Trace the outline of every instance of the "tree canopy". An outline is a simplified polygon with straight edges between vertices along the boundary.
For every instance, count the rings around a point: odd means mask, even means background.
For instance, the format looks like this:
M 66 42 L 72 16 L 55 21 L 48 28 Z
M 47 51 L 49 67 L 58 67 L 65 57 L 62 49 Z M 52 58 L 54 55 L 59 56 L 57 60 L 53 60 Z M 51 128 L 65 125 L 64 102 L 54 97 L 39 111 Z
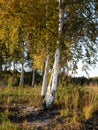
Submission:
M 59 22 L 58 17 L 58 11 L 59 7 L 58 5 L 58 1 L 54 0 L 37 0 L 39 1 L 31 0 L 0 0 L 0 40 L 3 45 L 6 49 L 7 55 L 12 61 L 16 59 L 20 60 L 21 55 L 21 51 L 23 51 L 23 45 L 22 47 L 23 42 L 25 42 L 30 45 L 29 46 L 30 56 L 31 54 L 32 59 L 34 59 L 35 66 L 38 68 L 42 68 L 43 65 L 47 55 L 51 55 L 53 58 L 53 55 L 57 46 L 56 42 L 58 39 L 58 26 Z M 94 64 L 96 62 L 97 56 L 98 41 L 97 37 L 98 27 L 98 15 L 97 0 L 65 0 L 64 2 L 65 6 L 64 13 L 64 17 L 63 36 L 62 34 L 63 41 L 60 46 L 61 46 L 62 54 L 61 53 L 62 58 L 61 59 L 62 65 L 67 65 L 68 61 L 69 63 L 70 61 L 73 66 L 74 64 L 73 68 L 77 68 L 77 63 L 79 59 L 83 59 L 82 60 L 85 66 L 90 64 Z M 3 50 L 3 54 L 4 52 L 6 50 Z

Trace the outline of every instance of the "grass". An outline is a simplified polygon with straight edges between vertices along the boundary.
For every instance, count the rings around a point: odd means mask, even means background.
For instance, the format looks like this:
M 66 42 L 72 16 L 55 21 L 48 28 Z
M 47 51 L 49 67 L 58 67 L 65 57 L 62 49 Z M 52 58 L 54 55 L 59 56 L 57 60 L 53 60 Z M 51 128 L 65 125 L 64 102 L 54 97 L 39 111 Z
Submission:
M 98 111 L 98 87 L 88 86 L 90 87 L 85 87 L 86 91 L 85 95 L 84 99 L 85 97 L 85 102 L 83 108 L 83 110 L 85 117 L 86 120 L 92 117 L 93 114 L 97 112 L 95 111 Z
M 67 87 L 59 87 L 57 92 L 56 97 L 55 103 L 57 107 L 61 106 L 61 115 L 67 117 L 72 117 L 74 122 L 77 121 L 83 120 L 87 120 L 91 118 L 94 114 L 94 113 L 98 112 L 98 86 L 94 86 L 94 87 L 90 85 L 90 86 L 81 87 L 79 86 L 76 87 L 72 85 L 71 85 Z
M 8 118 L 8 116 L 10 113 L 8 108 L 11 106 L 27 106 L 31 107 L 29 106 L 39 107 L 41 105 L 40 100 L 40 94 L 41 90 L 40 90 L 41 88 L 37 86 L 35 88 L 29 87 L 28 86 L 24 88 L 22 87 L 4 87 L 0 89 L 0 103 L 2 110 L 2 112 L 0 114 L 0 130 L 21 130 L 21 129 L 18 125 L 11 122 L 10 121 Z
M 66 118 L 70 117 L 72 122 L 73 123 L 80 122 L 86 120 L 87 120 L 93 116 L 97 111 L 98 113 L 98 86 L 94 86 L 93 88 L 93 85 L 83 87 L 70 85 L 70 86 L 65 87 L 59 86 L 57 90 L 56 96 L 55 98 L 54 107 L 60 111 L 62 117 L 66 117 Z M 20 105 L 22 105 L 38 107 L 41 105 L 41 101 L 40 97 L 41 87 L 39 86 L 33 87 L 35 88 L 29 87 L 28 86 L 24 88 L 22 87 L 4 87 L 0 89 L 0 102 L 1 106 L 4 105 L 10 106 L 11 105 L 15 106 Z M 15 124 L 11 123 L 8 119 L 8 113 L 7 109 L 1 113 L 0 114 L 0 130 L 21 130 L 21 128 Z
M 40 89 L 42 88 L 38 87 L 33 88 L 31 87 L 24 87 L 26 88 L 20 87 L 4 87 L 6 88 L 2 88 L 0 91 L 0 104 L 6 104 L 8 105 L 13 104 L 17 104 L 15 105 L 20 104 L 24 104 L 26 105 L 38 107 L 40 104 L 40 92 L 41 90 Z
M 21 130 L 21 128 L 17 125 L 13 123 L 12 124 L 8 118 L 8 112 L 6 110 L 4 113 L 0 113 L 0 130 Z

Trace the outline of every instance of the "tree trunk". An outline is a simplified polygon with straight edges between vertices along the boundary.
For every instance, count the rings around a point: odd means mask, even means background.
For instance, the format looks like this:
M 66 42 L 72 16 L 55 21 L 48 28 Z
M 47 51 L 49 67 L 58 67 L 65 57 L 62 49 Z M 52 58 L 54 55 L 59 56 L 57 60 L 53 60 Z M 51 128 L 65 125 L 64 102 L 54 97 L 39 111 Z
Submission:
M 2 45 L 0 45 L 0 82 L 2 79 Z M 0 44 L 1 44 L 1 43 L 0 42 Z
M 51 108 L 53 105 L 54 100 L 57 86 L 58 78 L 59 67 L 60 53 L 60 47 L 63 40 L 62 33 L 64 21 L 64 9 L 65 5 L 64 0 L 59 0 L 59 21 L 58 32 L 58 36 L 59 40 L 57 42 L 58 49 L 57 47 L 55 54 L 55 59 L 53 69 L 53 73 L 51 75 L 50 81 L 48 86 L 45 98 L 44 103 L 43 102 L 44 107 L 49 108 Z
M 14 80 L 15 76 L 15 62 L 13 60 L 13 65 L 12 78 L 12 87 L 14 84 L 14 82 L 15 78 Z
M 20 80 L 20 86 L 24 86 L 24 68 L 22 63 L 21 75 Z
M 24 65 L 25 55 L 24 54 L 25 50 L 24 46 L 25 48 L 25 42 L 21 42 L 21 48 L 22 46 L 21 51 L 21 62 L 22 66 L 21 71 L 20 84 L 18 85 L 23 86 L 24 86 Z M 21 30 L 20 28 L 20 32 L 21 34 Z
M 49 57 L 47 57 L 45 64 L 45 69 L 43 78 L 42 87 L 41 96 L 44 97 L 45 97 L 47 86 L 48 73 L 48 67 L 49 61 Z
M 59 66 L 60 52 L 59 48 L 57 49 L 56 50 L 55 55 L 55 59 L 53 68 L 53 72 L 52 72 L 50 80 L 47 91 L 45 99 L 46 106 L 47 108 L 51 108 L 54 101 L 56 89 L 57 88 L 58 76 Z
M 44 98 L 46 94 L 47 88 L 48 72 L 49 70 L 48 71 L 49 67 L 48 69 L 49 64 L 48 66 L 49 62 L 49 57 L 47 55 L 47 58 L 45 62 L 45 68 L 44 72 L 42 85 L 41 96 L 42 97 Z M 44 2 L 46 11 L 45 13 L 46 19 L 48 16 L 48 7 L 49 1 L 47 0 L 45 0 L 45 4 Z M 46 34 L 45 37 L 46 43 L 48 40 L 48 38 Z M 45 25 L 46 25 L 46 29 L 48 27 L 47 23 L 47 19 Z M 47 51 L 47 53 L 48 53 L 48 52 Z
M 32 73 L 32 82 L 31 86 L 34 87 L 35 79 L 35 70 L 33 68 Z

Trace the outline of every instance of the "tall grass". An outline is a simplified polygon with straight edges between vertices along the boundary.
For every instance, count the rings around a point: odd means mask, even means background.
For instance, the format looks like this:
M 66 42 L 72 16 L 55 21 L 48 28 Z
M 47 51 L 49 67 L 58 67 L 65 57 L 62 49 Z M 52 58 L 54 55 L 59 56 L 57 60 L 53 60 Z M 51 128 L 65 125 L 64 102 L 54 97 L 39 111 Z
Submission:
M 85 120 L 86 120 L 92 117 L 97 111 L 98 113 L 98 86 L 94 86 L 92 85 L 83 87 L 79 86 L 76 86 L 70 85 L 66 87 L 58 86 L 57 91 L 55 98 L 54 107 L 59 110 L 60 110 L 61 114 L 61 116 L 66 117 L 70 117 L 74 123 L 75 122 Z M 17 105 L 21 106 L 22 105 L 30 106 L 39 107 L 41 104 L 40 94 L 41 90 L 41 86 L 37 86 L 33 88 L 28 86 L 24 88 L 22 87 L 4 87 L 0 89 L 0 105 L 7 105 L 8 107 L 12 105 L 17 106 Z M 21 130 L 18 126 L 10 122 L 7 117 L 8 117 L 8 112 L 6 108 L 5 111 L 2 113 L 0 113 L 0 130 Z
M 25 105 L 23 104 L 27 105 L 26 104 L 30 106 L 33 106 L 38 107 L 40 104 L 40 93 L 41 89 L 40 91 L 41 88 L 37 86 L 37 87 L 34 88 L 30 87 L 24 87 L 26 88 L 20 87 L 6 87 L 1 89 L 0 92 L 0 104 L 12 105 L 15 104 L 13 105 L 17 104 L 15 105 L 19 104 L 21 104 Z
M 88 86 L 90 87 L 86 86 L 85 89 L 84 101 L 85 101 L 83 105 L 83 111 L 86 119 L 88 119 L 92 117 L 92 115 L 94 115 L 97 111 L 98 113 L 98 86 L 95 86 L 95 87 L 92 85 Z
M 40 91 L 41 88 L 38 86 L 37 86 L 34 88 L 28 86 L 24 88 L 19 86 L 20 87 L 13 87 L 7 86 L 9 87 L 4 87 L 0 89 L 0 112 L 1 110 L 0 115 L 0 130 L 21 130 L 22 128 L 18 126 L 18 125 L 11 122 L 8 118 L 9 115 L 14 113 L 11 113 L 11 111 L 9 111 L 9 107 L 14 107 L 12 106 L 17 107 L 25 106 L 29 107 L 31 106 L 35 107 L 39 107 L 41 104 L 40 93 L 41 89 Z
M 0 113 L 0 130 L 21 130 L 21 129 L 17 124 L 11 123 L 7 116 L 8 113 L 6 112 L 2 113 Z
M 98 86 L 94 86 L 92 85 L 83 87 L 70 85 L 71 86 L 65 87 L 59 87 L 57 92 L 56 97 L 55 103 L 57 107 L 61 106 L 62 110 L 61 108 L 61 115 L 66 116 L 74 117 L 73 118 L 73 120 L 82 120 L 80 119 L 84 120 L 84 119 L 86 120 L 90 118 L 97 112 L 98 112 Z

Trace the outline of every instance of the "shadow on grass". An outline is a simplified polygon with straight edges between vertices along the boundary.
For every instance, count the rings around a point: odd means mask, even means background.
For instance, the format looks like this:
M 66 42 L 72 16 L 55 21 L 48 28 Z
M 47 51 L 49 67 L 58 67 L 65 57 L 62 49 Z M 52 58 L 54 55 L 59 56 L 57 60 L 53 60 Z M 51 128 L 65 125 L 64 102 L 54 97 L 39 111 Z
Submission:
M 95 113 L 94 113 L 93 117 L 92 117 L 83 123 L 84 130 L 98 130 L 98 111 Z

